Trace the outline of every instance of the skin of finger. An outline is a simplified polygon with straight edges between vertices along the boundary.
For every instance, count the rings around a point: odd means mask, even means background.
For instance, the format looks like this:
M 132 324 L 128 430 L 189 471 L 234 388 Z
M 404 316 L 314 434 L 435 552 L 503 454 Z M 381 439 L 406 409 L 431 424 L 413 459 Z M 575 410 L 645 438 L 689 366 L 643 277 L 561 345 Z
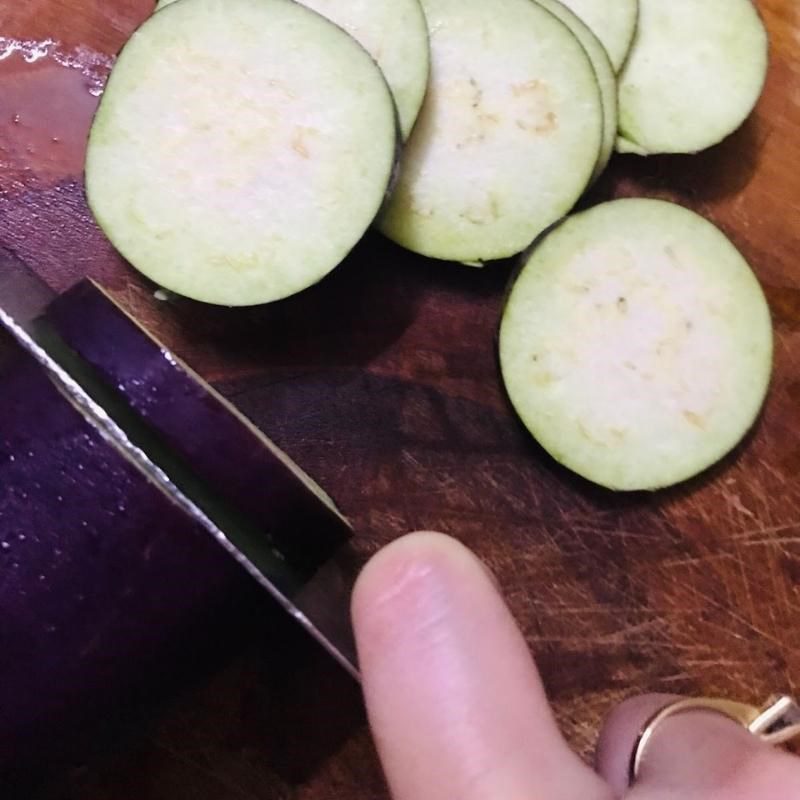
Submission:
M 626 796 L 630 800 L 756 800 L 800 797 L 800 761 L 782 751 L 763 744 L 740 725 L 718 713 L 703 711 L 688 711 L 667 719 L 659 725 L 645 752 L 639 778 Z M 628 785 L 628 771 L 631 755 L 639 734 L 648 719 L 667 704 L 679 698 L 665 695 L 650 695 L 635 698 L 620 705 L 609 717 L 601 733 L 597 754 L 597 768 L 620 797 Z
M 558 730 L 526 643 L 484 567 L 466 548 L 442 534 L 416 533 L 395 542 L 370 561 L 356 584 L 353 599 L 353 615 L 369 719 L 394 800 L 531 800 L 611 800 L 610 788 L 568 748 Z

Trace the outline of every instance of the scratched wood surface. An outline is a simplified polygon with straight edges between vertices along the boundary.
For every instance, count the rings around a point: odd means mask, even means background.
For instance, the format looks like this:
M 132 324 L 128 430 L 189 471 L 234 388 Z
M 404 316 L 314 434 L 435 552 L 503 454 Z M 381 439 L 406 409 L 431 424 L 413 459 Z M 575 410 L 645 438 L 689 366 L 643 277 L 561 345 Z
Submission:
M 705 214 L 727 231 L 756 268 L 773 310 L 777 340 L 775 378 L 765 412 L 747 441 L 722 465 L 687 485 L 660 494 L 619 497 L 584 484 L 553 464 L 527 437 L 511 413 L 499 382 L 493 342 L 509 268 L 471 270 L 412 258 L 373 235 L 320 287 L 270 308 L 233 312 L 153 299 L 153 289 L 122 262 L 92 222 L 84 201 L 81 174 L 86 133 L 114 54 L 137 24 L 152 11 L 153 0 L 0 0 L 0 242 L 60 290 L 87 274 L 98 279 L 205 376 L 219 386 L 329 489 L 356 525 L 359 550 L 365 555 L 410 528 L 435 528 L 455 534 L 493 567 L 538 659 L 565 732 L 580 751 L 589 754 L 599 720 L 618 699 L 641 690 L 720 693 L 758 702 L 775 690 L 796 691 L 800 673 L 800 483 L 800 6 L 793 0 L 758 1 L 772 36 L 772 60 L 767 90 L 752 120 L 726 143 L 698 157 L 617 158 L 589 200 L 634 194 L 675 199 Z M 277 651 L 256 620 L 242 650 L 184 692 L 145 730 L 61 782 L 53 796 L 71 800 L 183 800 L 386 798 L 370 741 L 342 681 L 282 636 Z M 324 741 L 312 759 L 311 739 Z

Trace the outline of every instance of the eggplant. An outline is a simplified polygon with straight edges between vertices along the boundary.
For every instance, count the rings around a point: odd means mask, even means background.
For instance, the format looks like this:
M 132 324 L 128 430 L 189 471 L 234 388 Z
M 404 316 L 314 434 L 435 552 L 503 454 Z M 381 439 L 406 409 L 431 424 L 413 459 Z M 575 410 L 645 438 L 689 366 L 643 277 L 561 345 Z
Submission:
M 145 697 L 174 663 L 203 647 L 203 640 L 221 635 L 215 612 L 230 608 L 250 580 L 206 530 L 60 389 L 32 357 L 5 342 L 2 369 L 0 456 L 0 777 L 48 765 L 68 756 L 82 733 L 122 713 L 121 708 Z
M 123 311 L 98 285 L 85 280 L 54 300 L 38 325 L 47 327 L 95 371 L 97 377 L 118 392 L 136 414 L 156 432 L 166 446 L 190 466 L 194 474 L 231 507 L 235 508 L 269 537 L 290 568 L 302 576 L 310 575 L 351 535 L 351 527 L 322 489 L 281 451 L 261 431 Z

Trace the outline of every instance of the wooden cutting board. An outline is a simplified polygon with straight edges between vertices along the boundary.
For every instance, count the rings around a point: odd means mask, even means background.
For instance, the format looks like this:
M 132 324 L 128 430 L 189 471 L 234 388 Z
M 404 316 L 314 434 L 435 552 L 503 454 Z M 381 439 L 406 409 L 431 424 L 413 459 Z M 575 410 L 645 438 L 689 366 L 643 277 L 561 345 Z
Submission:
M 774 691 L 796 691 L 800 673 L 800 407 L 800 7 L 795 0 L 758 0 L 773 40 L 768 88 L 753 118 L 727 142 L 696 157 L 618 157 L 589 200 L 629 195 L 673 198 L 717 222 L 741 248 L 763 282 L 773 311 L 777 338 L 775 379 L 765 412 L 746 442 L 720 466 L 686 485 L 654 495 L 617 496 L 592 487 L 559 468 L 530 440 L 512 414 L 499 381 L 494 344 L 508 268 L 472 269 L 425 261 L 371 236 L 333 276 L 303 296 L 266 308 L 232 312 L 179 301 L 160 302 L 96 229 L 85 204 L 81 174 L 86 132 L 115 52 L 152 9 L 152 0 L 5 0 L 0 7 L 0 243 L 60 290 L 87 274 L 98 279 L 184 358 L 232 398 L 330 491 L 354 522 L 363 556 L 410 528 L 437 528 L 461 538 L 492 566 L 537 657 L 567 737 L 588 755 L 600 720 L 617 700 L 644 691 L 720 693 L 759 703 Z M 245 798 L 382 798 L 386 796 L 366 730 L 325 707 L 334 691 L 331 675 L 308 668 L 303 699 L 292 706 L 301 719 L 275 731 L 275 718 L 285 721 L 261 680 L 270 656 L 260 651 L 257 624 L 250 647 L 209 680 L 183 694 L 158 723 L 100 763 L 75 772 L 55 796 L 80 800 L 231 800 Z M 301 773 L 287 769 L 286 753 L 305 731 L 323 728 L 337 733 L 322 758 L 300 758 Z M 280 658 L 299 663 L 288 644 Z

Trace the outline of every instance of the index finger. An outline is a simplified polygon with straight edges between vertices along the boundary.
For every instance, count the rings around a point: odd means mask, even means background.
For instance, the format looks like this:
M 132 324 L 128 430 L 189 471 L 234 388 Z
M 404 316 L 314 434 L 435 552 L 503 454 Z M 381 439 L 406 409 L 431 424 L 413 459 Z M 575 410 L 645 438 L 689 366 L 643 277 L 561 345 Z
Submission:
M 466 548 L 441 534 L 421 533 L 402 538 L 377 555 L 366 567 L 354 591 L 353 613 L 369 718 L 394 800 L 524 800 L 531 797 L 552 800 L 611 800 L 611 789 L 568 748 L 557 728 L 537 670 L 521 634 L 483 566 Z

